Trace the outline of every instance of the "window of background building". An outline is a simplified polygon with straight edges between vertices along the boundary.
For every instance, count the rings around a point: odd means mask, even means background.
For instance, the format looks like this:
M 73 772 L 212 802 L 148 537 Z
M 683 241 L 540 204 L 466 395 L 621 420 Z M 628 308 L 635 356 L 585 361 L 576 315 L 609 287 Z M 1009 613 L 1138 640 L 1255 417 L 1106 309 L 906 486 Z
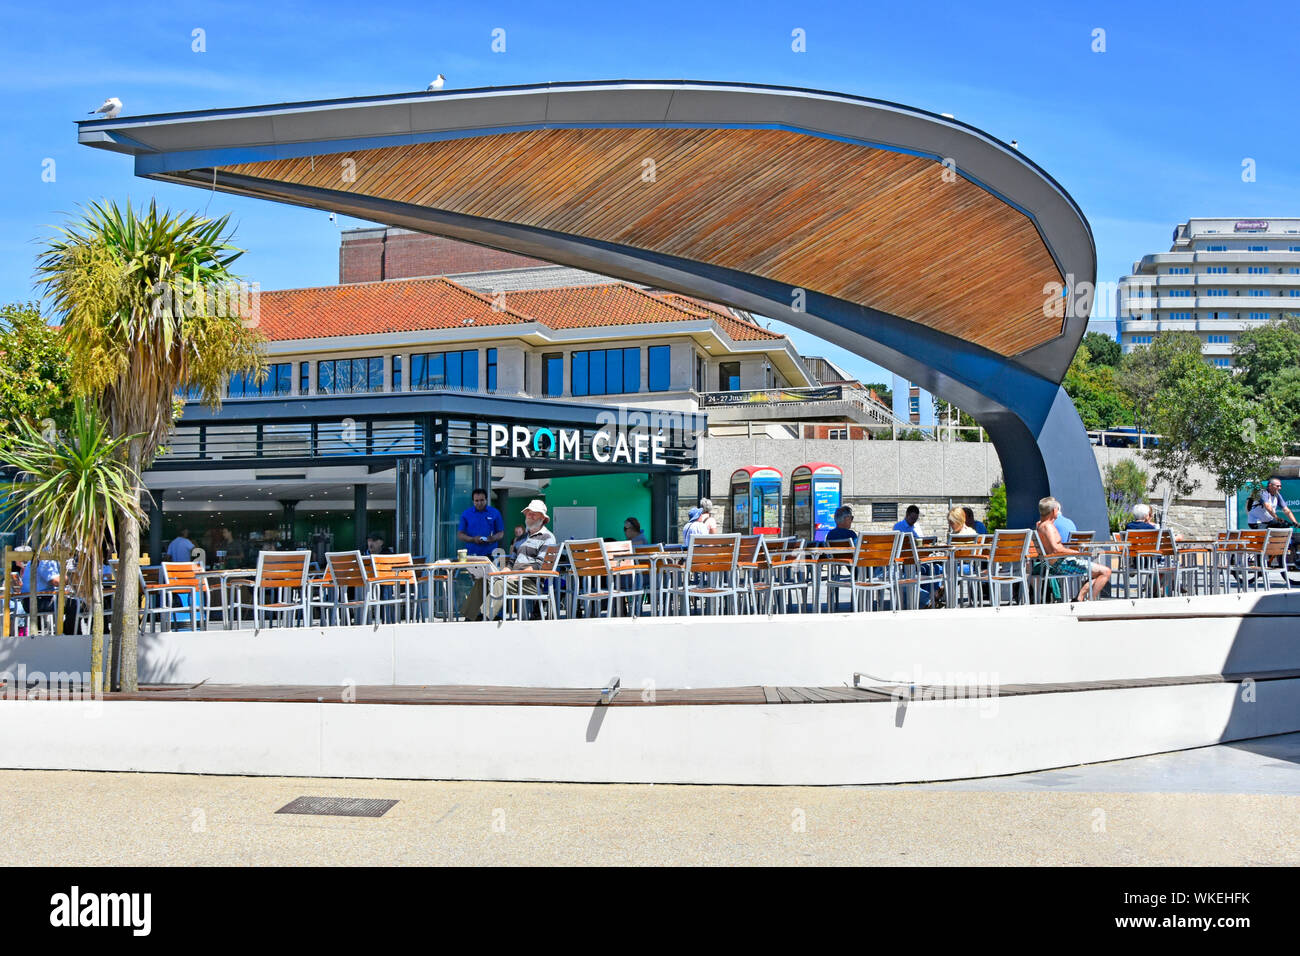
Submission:
M 1247 270 L 1248 274 L 1269 274 L 1271 270 L 1267 267 L 1259 266 L 1250 266 Z
M 625 348 L 621 349 L 578 351 L 571 353 L 571 389 L 574 396 L 617 394 L 638 392 L 640 388 L 640 348 Z
M 1268 251 L 1268 245 L 1253 245 L 1248 247 L 1248 251 L 1253 252 L 1264 252 Z
M 497 389 L 498 351 L 496 348 L 488 348 L 486 356 L 486 390 L 490 393 L 495 393 Z
M 1213 360 L 1213 366 L 1220 368 L 1227 368 L 1231 367 L 1231 359 L 1224 357 L 1215 357 Z
M 228 397 L 234 398 L 279 395 L 289 395 L 292 390 L 293 363 L 278 363 L 268 365 L 266 375 L 260 384 L 256 382 L 256 376 L 252 374 L 233 373 L 230 377 L 227 392 Z
M 1267 321 L 1269 317 L 1269 313 L 1265 312 L 1252 312 L 1248 314 L 1251 320 L 1262 321 Z
M 1225 289 L 1209 289 L 1207 292 L 1208 296 L 1215 296 L 1224 297 L 1230 295 L 1229 290 Z
M 1172 320 L 1181 320 L 1186 321 L 1191 319 L 1191 313 L 1187 312 L 1176 312 L 1170 314 L 1169 318 Z
M 1206 269 L 1206 274 L 1227 274 L 1229 269 L 1225 266 L 1211 266 Z
M 1207 343 L 1212 344 L 1228 344 L 1231 340 L 1230 336 L 1224 335 L 1212 334 L 1207 336 Z
M 547 353 L 542 355 L 542 391 L 545 396 L 556 397 L 563 395 L 563 355 L 559 353 Z
M 311 388 L 311 363 L 305 361 L 299 363 L 299 394 L 305 395 L 310 394 Z
M 1150 344 L 1152 340 L 1152 336 L 1148 335 L 1135 335 L 1131 337 L 1131 344 L 1137 345 L 1144 344 Z
M 1206 247 L 1206 252 L 1226 252 L 1227 250 L 1226 245 L 1210 245 Z
M 321 394 L 335 394 L 377 391 L 383 391 L 383 357 L 375 356 L 351 359 L 324 360 L 317 362 L 317 388 Z
M 1191 297 L 1191 291 L 1187 289 L 1174 289 L 1169 292 L 1170 297 Z
M 399 355 L 393 355 L 391 359 L 391 390 L 397 392 L 402 390 L 402 357 Z
M 1253 297 L 1262 297 L 1268 294 L 1266 290 L 1253 289 L 1249 291 L 1249 295 Z
M 719 367 L 719 389 L 726 391 L 740 390 L 740 362 L 722 362 Z
M 666 345 L 648 347 L 648 391 L 666 391 L 670 389 L 671 380 L 670 367 L 670 346 Z
M 440 389 L 444 388 L 474 390 L 478 389 L 478 350 L 463 350 L 438 353 L 425 353 L 412 356 L 411 389 Z
M 839 429 L 829 429 L 827 435 L 828 439 L 833 440 L 848 440 L 848 428 L 841 428 Z
M 696 356 L 695 377 L 695 391 L 702 392 L 705 390 L 705 363 L 703 357 L 697 354 Z
M 1173 275 L 1182 275 L 1189 274 L 1190 270 L 1190 267 L 1170 267 L 1168 270 L 1168 274 Z
M 1300 290 L 1296 289 L 1287 290 L 1290 297 L 1300 297 Z

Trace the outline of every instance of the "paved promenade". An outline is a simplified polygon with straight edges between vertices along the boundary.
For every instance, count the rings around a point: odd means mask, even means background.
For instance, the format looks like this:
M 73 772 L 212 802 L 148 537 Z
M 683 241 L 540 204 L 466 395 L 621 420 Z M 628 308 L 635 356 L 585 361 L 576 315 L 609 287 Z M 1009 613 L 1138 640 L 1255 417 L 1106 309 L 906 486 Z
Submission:
M 1300 865 L 1300 733 L 1233 745 L 990 780 L 907 786 L 840 788 L 712 787 L 336 780 L 0 770 L 0 787 L 7 796 L 0 812 L 11 862 L 34 864 L 670 864 L 902 864 Z M 281 806 L 302 795 L 390 798 L 400 802 L 378 819 L 275 814 Z

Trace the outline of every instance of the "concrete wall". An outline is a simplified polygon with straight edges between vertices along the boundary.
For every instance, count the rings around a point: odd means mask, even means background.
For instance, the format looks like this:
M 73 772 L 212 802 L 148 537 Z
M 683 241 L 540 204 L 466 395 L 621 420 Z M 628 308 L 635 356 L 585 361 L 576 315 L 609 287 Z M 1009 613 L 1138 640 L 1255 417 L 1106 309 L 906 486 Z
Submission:
M 734 470 L 747 465 L 775 466 L 785 474 L 784 492 L 788 497 L 790 472 L 800 464 L 823 460 L 844 468 L 844 502 L 855 506 L 855 529 L 885 529 L 888 523 L 870 523 L 870 502 L 898 502 L 900 516 L 908 503 L 920 506 L 924 530 L 942 532 L 949 504 L 971 506 L 980 520 L 984 520 L 990 488 L 1002 477 L 1001 465 L 992 443 L 861 440 L 787 439 L 707 436 L 700 443 L 700 467 L 710 470 L 714 505 L 725 511 L 729 505 L 729 477 Z M 1177 501 L 1171 508 L 1166 524 L 1187 535 L 1208 533 L 1225 527 L 1226 509 L 1210 475 L 1199 468 L 1192 475 L 1198 486 L 1189 499 Z M 1099 471 L 1121 460 L 1132 459 L 1151 474 L 1155 469 L 1144 461 L 1136 449 L 1093 447 Z M 1163 493 L 1163 485 L 1153 490 L 1149 501 L 1159 507 Z

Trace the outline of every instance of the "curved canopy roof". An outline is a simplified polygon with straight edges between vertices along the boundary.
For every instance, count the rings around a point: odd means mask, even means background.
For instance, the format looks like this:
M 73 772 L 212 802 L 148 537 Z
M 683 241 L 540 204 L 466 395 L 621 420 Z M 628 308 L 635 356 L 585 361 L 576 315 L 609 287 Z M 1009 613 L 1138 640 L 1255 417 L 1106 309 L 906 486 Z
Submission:
M 78 124 L 81 143 L 135 155 L 137 174 L 296 203 L 472 240 L 753 308 L 756 300 L 727 296 L 725 283 L 708 287 L 680 281 L 682 269 L 715 278 L 742 275 L 764 283 L 768 298 L 800 310 L 805 294 L 828 297 L 986 351 L 1059 383 L 1087 323 L 1068 302 L 1053 309 L 1044 288 L 1095 280 L 1095 252 L 1089 227 L 1077 205 L 1051 177 L 1017 151 L 963 122 L 895 104 L 823 92 L 737 84 L 622 81 L 452 91 L 88 121 Z

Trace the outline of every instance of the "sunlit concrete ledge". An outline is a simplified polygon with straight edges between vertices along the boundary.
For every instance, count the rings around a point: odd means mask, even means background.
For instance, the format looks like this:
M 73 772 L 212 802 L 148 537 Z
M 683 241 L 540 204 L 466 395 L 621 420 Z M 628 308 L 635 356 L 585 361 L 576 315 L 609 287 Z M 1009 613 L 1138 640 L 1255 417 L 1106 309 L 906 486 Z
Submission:
M 1261 681 L 1249 690 L 1235 682 L 1039 694 L 979 700 L 639 707 L 382 705 L 341 703 L 0 701 L 0 767 L 259 775 L 608 782 L 843 785 L 969 778 L 1023 772 L 1195 747 L 1300 730 L 1300 679 Z
M 144 635 L 140 649 L 140 680 L 149 683 L 322 684 L 480 684 L 534 687 L 600 687 L 614 675 L 627 686 L 710 687 L 757 685 L 833 686 L 851 682 L 855 671 L 886 681 L 959 682 L 946 675 L 979 675 L 979 683 L 1041 683 L 1167 677 L 1300 668 L 1300 618 L 1273 615 L 1300 614 L 1300 591 L 1261 594 L 1086 604 L 861 614 L 619 619 L 497 624 L 472 623 L 339 628 L 183 631 Z M 81 673 L 89 666 L 89 637 L 45 637 L 0 640 L 0 672 Z

